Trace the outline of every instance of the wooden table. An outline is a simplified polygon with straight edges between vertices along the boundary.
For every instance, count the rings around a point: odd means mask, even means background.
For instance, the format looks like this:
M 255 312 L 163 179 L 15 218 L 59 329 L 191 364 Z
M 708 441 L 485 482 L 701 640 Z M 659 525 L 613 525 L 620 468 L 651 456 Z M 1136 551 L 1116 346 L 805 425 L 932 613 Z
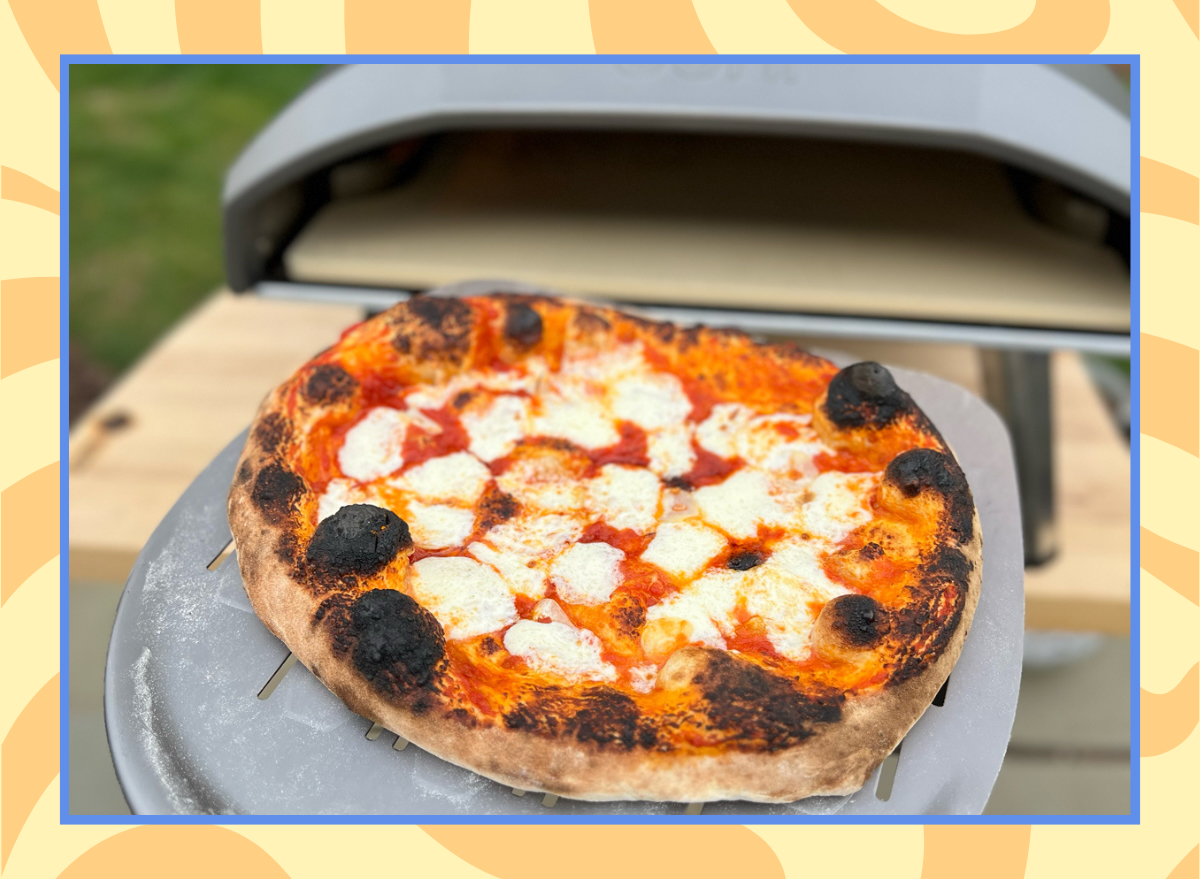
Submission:
M 220 291 L 184 319 L 81 419 L 70 439 L 70 580 L 75 583 L 123 581 L 150 533 L 198 472 L 248 423 L 266 392 L 364 315 L 355 307 L 270 300 Z M 1129 515 L 1130 458 L 1077 354 L 1057 353 L 1053 360 L 1055 451 L 1061 521 L 1061 551 L 1054 561 L 1026 575 L 1027 626 L 1122 633 L 1129 627 Z M 938 375 L 980 392 L 982 377 L 976 352 L 969 347 L 809 339 L 810 346 L 837 349 Z

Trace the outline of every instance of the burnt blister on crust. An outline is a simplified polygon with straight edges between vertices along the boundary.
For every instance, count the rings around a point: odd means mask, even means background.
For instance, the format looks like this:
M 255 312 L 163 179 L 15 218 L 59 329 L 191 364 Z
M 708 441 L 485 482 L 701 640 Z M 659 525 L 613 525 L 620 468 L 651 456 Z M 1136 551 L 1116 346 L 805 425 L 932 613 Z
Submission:
M 773 751 L 792 746 L 814 735 L 819 725 L 833 723 L 841 719 L 844 696 L 834 693 L 826 695 L 802 693 L 786 679 L 771 673 L 748 661 L 734 657 L 722 651 L 706 650 L 707 661 L 704 669 L 695 676 L 692 683 L 699 688 L 707 716 L 714 726 L 733 734 L 732 744 L 743 749 Z
M 845 645 L 859 649 L 864 649 L 872 647 L 879 643 L 890 629 L 890 620 L 886 609 L 870 596 L 858 594 L 851 594 L 836 597 L 827 604 L 825 612 L 832 613 L 831 625 Z
M 303 388 L 303 394 L 306 400 L 314 404 L 332 404 L 346 399 L 354 394 L 358 386 L 357 380 L 338 364 L 322 364 L 313 370 Z
M 504 326 L 504 335 L 512 341 L 524 347 L 532 347 L 541 341 L 543 334 L 543 321 L 537 310 L 523 302 L 507 302 Z
M 537 688 L 529 700 L 523 700 L 502 718 L 507 729 L 524 731 L 546 736 L 570 736 L 581 742 L 594 744 L 601 748 L 619 748 L 627 751 L 635 747 L 654 748 L 658 743 L 653 719 L 642 716 L 632 698 L 608 686 L 595 686 L 575 695 L 556 687 Z
M 251 500 L 268 521 L 277 523 L 286 518 L 296 509 L 298 503 L 307 489 L 306 483 L 300 476 L 276 463 L 270 463 L 260 470 L 251 489 Z
M 375 589 L 362 594 L 355 601 L 350 612 L 349 633 L 356 641 L 352 656 L 355 667 L 380 690 L 402 692 L 418 687 L 429 688 L 445 653 L 445 639 L 442 627 L 431 613 L 406 594 L 391 589 Z
M 319 523 L 309 543 L 306 553 L 306 560 L 313 575 L 317 577 L 371 576 L 386 566 L 400 553 L 414 547 L 407 524 L 390 510 L 369 504 L 346 505 Z
M 826 415 L 835 426 L 845 429 L 862 427 L 883 428 L 914 409 L 911 398 L 897 386 L 890 372 L 878 363 L 860 362 L 847 367 L 838 372 L 830 382 L 824 407 Z
M 961 546 L 972 540 L 973 532 L 974 506 L 972 496 L 964 475 L 956 460 L 949 454 L 935 449 L 919 448 L 906 451 L 896 456 L 888 465 L 884 474 L 884 480 L 898 489 L 905 497 L 914 498 L 926 491 L 933 491 L 943 498 L 946 512 L 946 526 L 952 536 Z
M 255 441 L 263 451 L 269 454 L 277 453 L 281 447 L 290 440 L 291 432 L 290 425 L 286 417 L 276 412 L 268 412 L 260 419 L 254 430 L 254 437 Z
M 888 682 L 889 686 L 901 683 L 915 676 L 941 656 L 961 623 L 975 565 L 962 551 L 954 547 L 941 547 L 934 558 L 922 565 L 918 572 L 917 585 L 911 603 L 893 616 L 892 633 L 899 649 L 894 671 Z
M 412 353 L 415 343 L 417 353 L 424 358 L 463 358 L 469 353 L 474 322 L 474 312 L 466 302 L 452 297 L 416 296 L 407 302 L 407 310 L 417 318 L 419 324 L 411 335 L 402 330 L 393 338 L 393 346 L 403 353 Z

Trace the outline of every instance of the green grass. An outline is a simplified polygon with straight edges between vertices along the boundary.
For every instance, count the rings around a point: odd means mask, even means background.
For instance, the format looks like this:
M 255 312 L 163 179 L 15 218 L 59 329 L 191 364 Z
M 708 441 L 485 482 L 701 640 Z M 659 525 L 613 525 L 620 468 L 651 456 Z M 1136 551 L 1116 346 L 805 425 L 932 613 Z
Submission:
M 170 325 L 224 281 L 220 232 L 220 192 L 225 170 L 245 145 L 282 107 L 314 78 L 320 68 L 312 65 L 72 65 L 70 76 L 70 334 L 76 346 L 113 374 L 134 362 Z

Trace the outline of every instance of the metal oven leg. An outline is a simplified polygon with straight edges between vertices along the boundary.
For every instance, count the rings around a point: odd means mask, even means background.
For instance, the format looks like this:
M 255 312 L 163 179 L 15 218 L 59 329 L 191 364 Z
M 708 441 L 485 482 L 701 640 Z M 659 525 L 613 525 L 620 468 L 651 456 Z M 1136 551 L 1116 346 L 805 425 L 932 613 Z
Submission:
M 1008 426 L 1013 443 L 1019 487 L 1026 566 L 1038 565 L 1052 559 L 1057 549 L 1052 451 L 1051 403 L 1049 354 L 1045 352 L 985 349 L 981 352 L 986 392 L 989 401 L 997 410 Z

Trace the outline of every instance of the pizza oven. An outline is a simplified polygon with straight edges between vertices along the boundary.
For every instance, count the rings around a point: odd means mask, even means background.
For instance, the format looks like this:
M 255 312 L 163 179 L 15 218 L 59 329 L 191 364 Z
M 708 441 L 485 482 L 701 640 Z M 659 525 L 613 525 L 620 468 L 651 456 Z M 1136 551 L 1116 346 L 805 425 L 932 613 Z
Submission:
M 663 820 L 786 820 L 811 815 L 981 813 L 1004 756 L 1017 701 L 1023 626 L 1023 561 L 1054 552 L 1053 499 L 1048 487 L 1046 351 L 1062 347 L 1119 355 L 1129 349 L 1129 169 L 1127 96 L 1103 68 L 1002 65 L 493 65 L 352 65 L 330 69 L 262 131 L 230 169 L 222 200 L 229 286 L 246 294 L 359 303 L 377 311 L 412 295 L 462 295 L 495 291 L 545 291 L 601 299 L 658 318 L 738 327 L 762 335 L 967 342 L 991 350 L 989 386 L 1000 415 L 958 386 L 898 369 L 897 378 L 938 425 L 962 461 L 979 507 L 986 542 L 983 591 L 975 622 L 950 682 L 901 745 L 859 793 L 780 806 L 721 802 L 698 808 L 666 803 L 586 803 L 523 795 L 439 760 L 349 712 L 270 635 L 251 611 L 231 556 L 224 501 L 244 436 L 237 439 L 200 475 L 157 529 L 134 566 L 119 608 L 105 674 L 105 716 L 118 779 L 134 813 L 501 815 L 570 822 L 607 814 Z M 1113 138 L 1085 139 L 1098 126 Z

